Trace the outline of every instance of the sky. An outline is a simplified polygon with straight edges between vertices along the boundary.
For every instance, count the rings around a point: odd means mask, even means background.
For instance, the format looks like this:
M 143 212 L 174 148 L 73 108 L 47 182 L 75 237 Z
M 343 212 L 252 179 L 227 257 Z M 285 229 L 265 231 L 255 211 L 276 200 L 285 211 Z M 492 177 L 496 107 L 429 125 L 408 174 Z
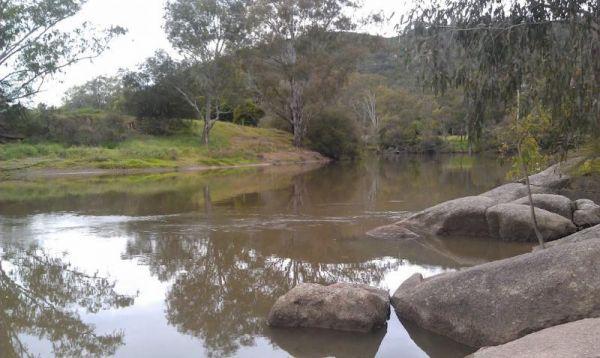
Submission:
M 68 68 L 65 72 L 56 75 L 45 83 L 41 93 L 33 99 L 33 104 L 44 103 L 51 105 L 60 105 L 65 91 L 73 86 L 80 85 L 100 75 L 115 75 L 119 69 L 132 69 L 149 57 L 153 55 L 156 50 L 163 49 L 171 53 L 176 53 L 170 45 L 162 29 L 164 0 L 89 0 L 80 13 L 73 17 L 66 26 L 70 26 L 86 21 L 90 22 L 100 28 L 118 25 L 128 29 L 128 33 L 112 42 L 111 48 L 100 56 L 92 61 L 81 62 Z M 410 5 L 411 1 L 390 0 L 363 0 L 364 6 L 361 11 L 365 14 L 377 11 L 383 11 L 386 16 L 397 15 L 407 10 Z M 393 25 L 368 29 L 369 32 L 374 32 L 390 35 L 393 30 Z

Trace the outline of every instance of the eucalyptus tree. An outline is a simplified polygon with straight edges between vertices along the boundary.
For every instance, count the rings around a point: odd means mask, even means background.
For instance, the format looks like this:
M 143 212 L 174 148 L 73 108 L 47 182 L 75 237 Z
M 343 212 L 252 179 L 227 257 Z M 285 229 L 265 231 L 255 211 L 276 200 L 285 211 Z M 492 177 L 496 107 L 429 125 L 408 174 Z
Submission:
M 351 42 L 355 39 L 342 33 L 356 29 L 356 24 L 350 15 L 352 9 L 357 8 L 358 2 L 351 0 L 257 0 L 252 7 L 252 18 L 255 25 L 253 33 L 258 45 L 253 54 L 249 70 L 253 78 L 263 106 L 271 113 L 288 122 L 294 134 L 294 146 L 302 146 L 308 123 L 318 111 L 319 106 L 331 98 L 353 68 L 357 56 L 347 51 Z
M 409 40 L 408 54 L 422 64 L 422 79 L 438 91 L 444 91 L 453 86 L 464 88 L 469 111 L 470 131 L 474 139 L 480 134 L 484 125 L 485 111 L 490 105 L 499 100 L 509 105 L 515 104 L 518 91 L 526 91 L 534 103 L 541 104 L 549 110 L 554 124 L 558 127 L 561 136 L 555 145 L 565 150 L 572 146 L 576 137 L 590 129 L 598 130 L 600 122 L 600 3 L 596 0 L 527 0 L 523 1 L 469 0 L 426 1 L 421 0 L 410 14 L 408 23 L 404 28 L 404 38 Z M 531 108 L 521 108 L 525 116 Z
M 102 110 L 112 110 L 118 101 L 119 97 L 122 93 L 122 83 L 120 76 L 99 76 L 81 85 L 75 86 L 67 90 L 63 98 L 63 103 L 65 107 L 72 109 L 90 108 Z
M 552 123 L 560 134 L 554 149 L 568 150 L 578 135 L 594 130 L 597 135 L 600 124 L 600 3 L 596 0 L 515 0 L 508 2 L 493 0 L 448 0 L 442 3 L 438 1 L 420 1 L 410 15 L 404 31 L 405 38 L 413 40 L 408 52 L 424 65 L 422 78 L 436 90 L 442 92 L 453 86 L 464 88 L 469 117 L 470 140 L 478 138 L 484 125 L 484 114 L 488 107 L 500 100 L 509 106 L 513 103 L 517 108 L 517 122 L 539 106 L 547 109 Z M 529 167 L 524 159 L 523 146 L 519 146 L 520 161 L 528 184 Z M 538 237 L 543 247 L 543 239 L 537 228 L 532 198 L 529 190 L 532 219 Z M 529 102 L 535 104 L 527 108 L 522 107 L 521 92 L 527 93 Z
M 227 89 L 228 78 L 234 70 L 231 61 L 236 51 L 246 42 L 248 25 L 247 18 L 247 2 L 242 0 L 169 0 L 166 5 L 165 26 L 168 38 L 172 44 L 185 58 L 184 62 L 190 70 L 186 79 L 174 85 L 178 92 L 193 109 L 199 119 L 204 117 L 202 140 L 204 144 L 208 144 L 211 129 L 222 114 L 221 99 Z M 202 94 L 205 104 L 200 104 L 199 99 Z
M 40 91 L 45 79 L 79 61 L 95 58 L 107 49 L 110 41 L 116 36 L 124 34 L 125 30 L 119 26 L 98 31 L 90 23 L 83 23 L 69 30 L 63 30 L 62 23 L 71 18 L 80 11 L 86 0 L 0 0 L 0 104 L 6 104 L 31 97 Z

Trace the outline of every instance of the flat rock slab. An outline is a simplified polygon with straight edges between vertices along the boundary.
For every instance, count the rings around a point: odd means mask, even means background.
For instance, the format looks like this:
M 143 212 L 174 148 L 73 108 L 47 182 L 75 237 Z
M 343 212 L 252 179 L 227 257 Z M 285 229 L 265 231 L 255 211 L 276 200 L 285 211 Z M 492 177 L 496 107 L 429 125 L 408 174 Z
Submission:
M 387 291 L 360 284 L 339 283 L 328 286 L 306 283 L 297 286 L 278 299 L 269 314 L 267 324 L 272 327 L 291 327 L 318 328 L 348 331 L 369 332 L 384 327 L 389 319 L 390 309 L 389 295 Z
M 402 223 L 393 224 L 384 226 L 372 230 L 366 233 L 366 235 L 373 238 L 382 239 L 402 239 L 407 240 L 420 238 L 421 236 L 408 228 Z
M 468 357 L 475 358 L 552 358 L 556 357 L 567 358 L 600 357 L 600 319 L 585 319 L 578 321 L 569 323 L 545 329 L 500 346 L 484 348 Z
M 392 298 L 392 303 L 399 317 L 412 321 L 421 327 L 445 336 L 472 347 L 481 347 L 503 344 L 540 330 L 556 325 L 591 317 L 600 317 L 600 238 L 574 243 L 560 245 L 553 248 L 481 265 L 460 271 L 438 275 L 424 280 L 421 275 L 415 275 L 401 285 Z
M 537 241 L 537 239 L 532 221 L 530 206 L 526 205 L 512 204 L 502 204 L 489 208 L 486 213 L 487 222 L 489 226 L 489 232 L 492 237 L 505 241 L 533 242 Z M 545 241 L 549 241 L 556 240 L 571 234 L 577 231 L 576 226 L 568 219 L 562 216 L 539 208 L 535 208 L 536 218 L 538 223 L 538 227 Z

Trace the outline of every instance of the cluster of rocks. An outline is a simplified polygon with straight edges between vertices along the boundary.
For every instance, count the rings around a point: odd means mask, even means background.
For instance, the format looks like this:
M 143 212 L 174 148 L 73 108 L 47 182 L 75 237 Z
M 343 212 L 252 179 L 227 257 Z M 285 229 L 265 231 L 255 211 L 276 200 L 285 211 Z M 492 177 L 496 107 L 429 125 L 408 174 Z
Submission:
M 600 224 L 554 242 L 545 250 L 535 250 L 530 253 L 428 278 L 416 274 L 404 282 L 391 297 L 386 291 L 359 284 L 340 283 L 328 286 L 313 284 L 301 284 L 277 300 L 268 317 L 268 324 L 273 327 L 318 328 L 358 332 L 372 332 L 386 326 L 390 311 L 390 301 L 400 319 L 409 321 L 422 328 L 474 348 L 488 347 L 475 352 L 473 357 L 510 357 L 514 356 L 541 357 L 546 353 L 561 352 L 558 356 L 587 357 L 586 352 L 599 352 L 600 314 Z
M 445 202 L 417 213 L 395 224 L 378 228 L 367 233 L 371 237 L 390 239 L 417 239 L 424 236 L 432 235 L 436 236 L 489 237 L 505 241 L 515 241 L 532 242 L 537 240 L 532 221 L 530 203 L 527 186 L 522 183 L 509 183 L 477 196 L 465 197 Z M 600 224 L 600 206 L 590 200 L 584 199 L 572 201 L 567 197 L 555 194 L 568 182 L 569 177 L 563 173 L 558 165 L 531 177 L 532 198 L 539 229 L 545 241 L 553 241 L 571 234 L 582 228 Z
M 306 327 L 358 332 L 370 332 L 385 327 L 390 313 L 390 302 L 400 319 L 479 350 L 470 356 L 479 358 L 502 357 L 593 357 L 600 352 L 600 233 L 600 206 L 589 200 L 572 200 L 550 192 L 565 184 L 565 177 L 556 174 L 556 168 L 545 171 L 530 178 L 534 189 L 533 200 L 540 228 L 546 240 L 553 240 L 545 250 L 534 249 L 531 253 L 425 278 L 418 273 L 405 281 L 390 298 L 388 292 L 364 285 L 343 283 L 326 286 L 314 284 L 301 284 L 277 300 L 268 317 L 268 324 L 273 327 Z M 511 183 L 478 196 L 453 200 L 416 214 L 397 224 L 377 229 L 370 235 L 385 238 L 419 239 L 424 232 L 442 236 L 488 236 L 503 240 L 535 240 L 532 227 L 527 187 L 520 183 Z

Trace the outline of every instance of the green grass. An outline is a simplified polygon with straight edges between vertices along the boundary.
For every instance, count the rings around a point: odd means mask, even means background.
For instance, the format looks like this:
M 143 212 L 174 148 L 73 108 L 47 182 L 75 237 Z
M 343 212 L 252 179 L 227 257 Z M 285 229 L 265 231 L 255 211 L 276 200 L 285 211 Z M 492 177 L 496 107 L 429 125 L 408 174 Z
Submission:
M 468 152 L 468 139 L 465 135 L 464 137 L 454 135 L 452 136 L 446 136 L 442 137 L 442 138 L 446 144 L 446 151 L 452 153 L 464 153 Z
M 71 147 L 56 143 L 16 143 L 0 145 L 0 170 L 4 171 L 31 168 L 73 169 L 84 168 L 115 169 L 170 168 L 200 166 L 227 166 L 257 163 L 261 162 L 261 155 L 266 153 L 283 152 L 295 152 L 290 134 L 278 130 L 239 126 L 230 123 L 218 122 L 212 130 L 210 143 L 207 147 L 200 143 L 200 132 L 199 123 L 195 123 L 190 133 L 161 137 L 138 135 L 112 147 L 95 147 L 77 146 Z

